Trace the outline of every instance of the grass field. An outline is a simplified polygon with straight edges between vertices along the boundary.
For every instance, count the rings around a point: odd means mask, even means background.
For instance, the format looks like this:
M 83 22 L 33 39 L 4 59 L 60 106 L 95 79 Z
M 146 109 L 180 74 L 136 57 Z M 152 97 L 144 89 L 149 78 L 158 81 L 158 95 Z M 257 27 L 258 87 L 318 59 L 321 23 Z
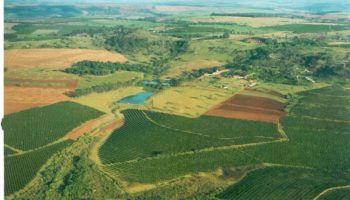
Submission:
M 90 88 L 94 86 L 102 85 L 107 84 L 113 84 L 120 83 L 143 78 L 143 74 L 138 72 L 119 71 L 112 74 L 103 76 L 97 76 L 87 75 L 82 77 L 83 79 L 78 82 L 78 85 L 77 89 L 83 89 Z
M 228 16 L 211 16 L 209 17 L 195 18 L 191 21 L 195 22 L 199 22 L 220 23 L 234 23 L 242 25 L 245 25 L 253 27 L 262 27 L 276 25 L 292 24 L 305 22 L 305 20 L 301 19 L 280 18 L 276 17 L 272 18 L 273 17 L 248 17 Z
M 119 89 L 107 92 L 99 93 L 92 93 L 86 96 L 78 97 L 71 100 L 80 104 L 88 106 L 94 108 L 103 112 L 109 113 L 112 112 L 113 108 L 114 108 L 117 101 L 125 97 L 136 94 L 140 92 L 144 91 L 142 87 L 130 86 L 131 87 L 119 88 Z
M 5 134 L 5 144 L 23 150 L 28 150 L 37 148 L 48 144 L 54 142 L 63 137 L 70 131 L 84 122 L 101 116 L 103 113 L 94 109 L 71 102 L 63 102 L 40 108 L 36 108 L 8 115 L 7 114 L 3 120 L 3 127 Z
M 27 68 L 38 68 L 36 67 L 55 69 L 63 69 L 69 67 L 74 63 L 85 60 L 100 61 L 123 62 L 127 61 L 123 55 L 106 51 L 100 50 L 73 49 L 72 49 L 15 49 L 11 50 L 5 50 L 5 67 L 10 70 Z
M 5 74 L 5 78 L 13 78 L 24 79 L 43 80 L 77 80 L 81 79 L 79 76 L 62 72 L 63 71 L 49 69 L 45 68 L 34 68 L 30 69 L 26 69 L 12 70 L 6 72 Z
M 215 88 L 215 89 L 206 88 L 189 86 L 181 86 L 179 87 L 171 88 L 163 91 L 155 95 L 148 100 L 153 109 L 159 110 L 165 112 L 178 114 L 188 116 L 198 116 L 204 113 L 210 108 L 226 99 L 231 94 L 226 92 L 226 91 Z
M 253 48 L 257 45 L 244 43 L 242 42 L 229 39 L 216 39 L 212 40 L 195 40 L 191 41 L 188 51 L 174 59 L 170 64 L 171 65 L 171 69 L 167 71 L 166 75 L 178 75 L 185 71 L 190 71 L 194 69 L 206 68 L 211 67 L 217 66 L 221 66 L 227 63 L 231 58 L 234 50 L 243 49 L 248 49 Z

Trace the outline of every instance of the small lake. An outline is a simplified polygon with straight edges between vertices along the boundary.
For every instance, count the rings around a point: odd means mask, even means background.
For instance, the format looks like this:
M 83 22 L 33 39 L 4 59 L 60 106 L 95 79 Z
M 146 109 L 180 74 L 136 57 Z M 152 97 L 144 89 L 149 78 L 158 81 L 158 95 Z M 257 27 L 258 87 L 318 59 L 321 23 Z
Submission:
M 154 95 L 154 93 L 152 92 L 141 92 L 135 95 L 126 97 L 118 101 L 118 103 L 125 104 L 130 104 L 141 105 L 145 105 L 147 99 Z

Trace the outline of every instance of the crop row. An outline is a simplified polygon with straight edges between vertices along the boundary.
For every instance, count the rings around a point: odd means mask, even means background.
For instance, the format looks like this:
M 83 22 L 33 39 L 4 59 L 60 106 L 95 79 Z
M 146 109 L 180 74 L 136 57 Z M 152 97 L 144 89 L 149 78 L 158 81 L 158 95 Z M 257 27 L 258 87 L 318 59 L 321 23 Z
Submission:
M 220 118 L 213 118 L 213 123 L 210 116 L 199 120 L 199 123 L 196 123 L 196 119 L 192 120 L 193 123 L 183 122 L 189 118 L 174 117 L 176 116 L 154 113 L 151 114 L 154 119 L 159 120 L 164 117 L 165 121 L 160 122 L 170 126 L 170 129 L 158 124 L 158 121 L 154 122 L 148 119 L 144 112 L 139 110 L 127 110 L 123 112 L 125 119 L 125 125 L 113 133 L 103 146 L 99 149 L 99 154 L 104 164 L 112 163 L 158 156 L 163 155 L 176 154 L 182 152 L 195 152 L 201 149 L 236 144 L 249 143 L 253 142 L 266 141 L 266 138 L 254 137 L 260 135 L 260 131 L 255 126 L 246 126 L 248 134 L 243 136 L 244 132 L 236 127 L 232 128 L 229 127 L 227 119 L 222 119 L 224 123 L 222 127 L 217 124 L 221 124 Z M 273 129 L 269 130 L 274 133 L 276 128 L 267 123 L 262 123 Z M 233 120 L 228 120 L 232 122 L 232 126 L 237 123 Z M 270 137 L 278 136 L 276 134 L 271 134 Z M 261 128 L 262 132 L 268 128 Z M 256 136 L 252 134 L 256 130 Z M 217 136 L 224 137 L 230 138 L 220 138 Z M 173 125 L 168 123 L 172 121 Z M 254 131 L 248 131 L 252 128 Z
M 31 152 L 15 156 L 11 156 L 5 157 L 5 195 L 8 195 L 22 188 L 26 185 L 31 181 L 42 166 L 53 154 L 59 151 L 72 143 L 71 141 L 66 141 L 56 144 Z
M 133 163 L 127 163 L 105 166 L 105 170 L 106 170 L 113 174 L 120 175 L 126 180 L 132 182 L 152 183 L 177 178 L 188 174 L 202 172 L 208 172 L 227 167 L 250 165 L 259 163 L 259 161 L 251 157 L 250 157 L 238 150 L 232 149 L 226 150 L 217 150 L 206 152 L 202 152 L 184 155 L 175 156 L 163 158 L 157 158 L 148 160 L 144 160 Z
M 271 137 L 278 136 L 276 124 L 271 123 L 250 121 L 246 120 L 232 119 L 217 117 L 201 116 L 198 118 L 190 118 L 160 113 L 148 111 L 145 111 L 148 117 L 149 117 L 158 123 L 175 129 L 179 129 L 188 131 L 199 132 L 206 135 L 215 137 L 220 138 L 233 138 L 243 136 L 262 136 Z
M 67 134 L 67 133 L 80 125 L 86 121 L 96 118 L 102 115 L 103 113 L 94 109 L 72 102 L 61 102 L 52 105 L 28 110 L 8 115 L 6 115 L 2 123 L 4 131 L 5 144 L 24 150 L 34 149 L 53 142 Z
M 285 168 L 266 168 L 257 170 L 248 174 L 243 180 L 236 184 L 229 187 L 216 196 L 220 199 L 231 199 L 244 200 L 248 199 L 252 200 L 259 199 L 282 199 L 286 200 L 303 199 L 312 199 L 324 190 L 334 185 L 345 184 L 349 182 L 341 177 L 337 177 L 314 170 L 307 169 Z

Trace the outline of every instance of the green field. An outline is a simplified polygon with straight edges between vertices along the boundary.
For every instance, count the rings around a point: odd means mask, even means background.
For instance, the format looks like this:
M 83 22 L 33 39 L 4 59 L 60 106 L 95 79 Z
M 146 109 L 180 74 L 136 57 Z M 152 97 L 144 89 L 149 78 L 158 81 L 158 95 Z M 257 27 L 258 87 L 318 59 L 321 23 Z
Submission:
M 34 149 L 56 141 L 64 136 L 70 131 L 76 127 L 87 121 L 101 116 L 103 113 L 94 109 L 71 102 L 63 102 L 39 108 L 35 108 L 28 110 L 8 115 L 5 116 L 2 123 L 5 134 L 5 144 L 24 150 Z
M 72 143 L 71 141 L 66 141 L 55 144 L 36 150 L 26 153 L 18 155 L 10 156 L 5 157 L 5 180 L 6 184 L 5 189 L 5 194 L 8 195 L 22 188 L 30 182 L 34 177 L 38 171 L 53 154 L 59 151 Z
M 122 172 L 123 176 L 129 181 L 142 182 L 152 182 L 170 179 L 193 172 L 207 171 L 214 170 L 220 167 L 233 165 L 236 164 L 241 165 L 258 162 L 256 159 L 248 157 L 243 153 L 238 150 L 232 149 L 231 145 L 243 145 L 249 143 L 259 143 L 270 142 L 278 139 L 279 135 L 276 125 L 269 123 L 247 121 L 204 116 L 197 118 L 189 118 L 147 111 L 133 110 L 122 111 L 125 117 L 126 123 L 123 127 L 114 132 L 99 150 L 99 154 L 102 161 L 105 165 L 107 171 Z M 215 151 L 215 148 L 230 149 L 226 150 Z M 154 166 L 159 166 L 156 171 Z M 187 163 L 183 166 L 181 163 Z
M 30 0 L 4 1 L 4 60 L 4 105 L 6 114 L 1 122 L 4 132 L 5 200 L 29 199 L 127 199 L 131 200 L 152 199 L 265 200 L 350 200 L 350 4 L 341 0 L 309 1 L 252 0 L 244 2 L 236 0 L 198 0 L 167 2 L 159 0 L 114 2 L 108 1 L 81 3 L 68 1 Z M 132 96 L 136 99 L 142 91 L 152 94 L 142 105 L 129 103 L 121 104 L 120 100 Z M 273 119 L 274 123 L 254 121 Z M 275 106 L 280 108 L 279 112 L 268 109 Z M 233 101 L 228 99 L 239 94 Z
M 335 176 L 330 174 L 326 174 L 310 169 L 277 168 L 268 168 L 264 169 L 260 169 L 250 173 L 241 181 L 239 183 L 229 187 L 216 196 L 220 199 L 232 199 L 243 200 L 250 199 L 252 200 L 259 199 L 312 199 L 324 190 L 335 185 L 341 185 L 349 183 L 349 180 L 347 180 L 341 176 Z
M 241 182 L 226 189 L 217 196 L 223 199 L 258 199 L 262 196 L 268 199 L 294 199 L 303 196 L 312 198 L 327 188 L 350 184 L 350 178 L 347 170 L 350 163 L 348 146 L 350 139 L 348 134 L 350 122 L 341 122 L 310 118 L 305 115 L 296 115 L 285 117 L 282 123 L 289 141 L 262 145 L 244 146 L 238 149 L 232 149 L 228 148 L 220 149 L 211 148 L 211 150 L 176 153 L 162 153 L 170 148 L 174 152 L 185 151 L 180 142 L 175 146 L 166 145 L 168 149 L 161 151 L 161 145 L 155 141 L 161 141 L 161 144 L 168 144 L 167 140 L 160 137 L 156 137 L 148 133 L 141 123 L 144 116 L 138 115 L 138 123 L 142 130 L 142 143 L 137 143 L 135 127 L 126 141 L 122 142 L 126 130 L 122 128 L 112 135 L 100 150 L 100 155 L 105 164 L 104 168 L 108 173 L 131 182 L 146 183 L 155 183 L 169 180 L 189 174 L 203 172 L 208 172 L 235 166 L 246 166 L 256 164 L 268 166 L 272 163 L 281 167 L 276 168 L 272 167 L 264 168 L 251 173 Z M 260 134 L 268 133 L 268 129 L 251 124 L 240 121 L 232 120 L 233 126 L 226 130 L 224 120 L 205 117 L 194 119 L 189 119 L 151 112 L 147 112 L 147 116 L 158 123 L 174 130 L 195 131 L 208 136 L 227 137 L 231 135 L 240 136 L 239 130 L 246 130 L 242 134 L 252 134 L 258 130 Z M 317 93 L 321 95 L 337 94 L 331 89 L 326 88 L 322 90 L 314 90 L 307 93 L 300 93 L 306 95 L 292 111 L 307 103 L 307 94 Z M 132 119 L 125 111 L 126 121 L 125 129 L 132 124 L 127 123 Z M 122 156 L 124 151 L 122 148 L 126 143 L 128 147 L 127 156 Z M 115 146 L 113 156 L 108 156 L 112 151 L 112 144 L 118 144 L 119 140 L 121 144 Z M 147 141 L 151 138 L 155 139 L 150 149 Z M 215 131 L 215 127 L 220 127 L 221 132 Z M 338 90 L 340 95 L 346 90 Z M 242 141 L 242 144 L 254 141 Z M 203 140 L 200 145 L 205 145 Z M 264 184 L 268 181 L 272 184 Z M 150 130 L 161 130 L 159 128 Z M 129 147 L 138 144 L 133 148 Z M 280 190 L 275 188 L 285 188 Z M 192 147 L 201 147 L 197 145 Z
M 141 73 L 135 72 L 119 71 L 121 72 L 116 72 L 112 74 L 103 76 L 95 76 L 89 75 L 83 76 L 83 80 L 79 80 L 77 89 L 84 89 L 91 88 L 95 86 L 100 86 L 106 84 L 121 84 L 124 82 L 126 82 L 143 78 L 143 74 Z

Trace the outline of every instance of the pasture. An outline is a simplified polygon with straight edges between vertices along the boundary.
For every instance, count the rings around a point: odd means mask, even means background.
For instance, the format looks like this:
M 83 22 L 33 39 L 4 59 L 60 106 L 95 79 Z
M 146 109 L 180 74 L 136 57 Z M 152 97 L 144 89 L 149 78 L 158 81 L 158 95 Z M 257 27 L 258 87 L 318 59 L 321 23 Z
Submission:
M 78 82 L 77 90 L 78 89 L 84 89 L 106 84 L 116 84 L 144 78 L 143 77 L 143 73 L 137 72 L 119 71 L 112 74 L 101 76 L 86 75 L 82 77 L 83 79 Z
M 226 99 L 229 95 L 226 91 L 215 88 L 209 88 L 189 86 L 180 86 L 178 87 L 170 88 L 163 91 L 151 97 L 148 101 L 153 109 L 158 110 L 164 112 L 177 114 L 187 116 L 191 116 L 193 117 L 198 116 L 204 113 L 213 106 Z
M 116 90 L 106 92 L 98 93 L 92 93 L 85 96 L 83 96 L 71 99 L 71 101 L 94 108 L 103 112 L 110 113 L 114 110 L 113 109 L 117 107 L 116 102 L 121 99 L 128 96 L 136 94 L 140 92 L 144 91 L 142 87 L 132 86 L 128 86 L 130 87 L 126 87 L 120 88 Z
M 217 66 L 221 66 L 227 63 L 230 58 L 233 51 L 239 49 L 248 49 L 253 48 L 257 45 L 244 43 L 242 42 L 229 39 L 214 39 L 212 40 L 193 40 L 191 41 L 187 52 L 181 55 L 176 58 L 170 63 L 171 67 L 165 75 L 173 76 L 178 75 L 185 71 L 190 71 L 196 69 L 212 67 Z
M 212 16 L 208 17 L 200 17 L 192 19 L 193 22 L 198 22 L 219 23 L 235 23 L 241 25 L 245 25 L 257 28 L 262 27 L 277 25 L 292 24 L 305 22 L 305 20 L 303 19 L 280 18 L 278 17 L 249 17 L 229 16 Z
M 5 67 L 9 69 L 9 70 L 35 68 L 39 67 L 41 68 L 60 69 L 64 69 L 68 67 L 77 62 L 85 60 L 111 62 L 126 62 L 127 60 L 124 56 L 120 54 L 102 50 L 73 49 L 47 49 L 14 49 L 5 51 Z

